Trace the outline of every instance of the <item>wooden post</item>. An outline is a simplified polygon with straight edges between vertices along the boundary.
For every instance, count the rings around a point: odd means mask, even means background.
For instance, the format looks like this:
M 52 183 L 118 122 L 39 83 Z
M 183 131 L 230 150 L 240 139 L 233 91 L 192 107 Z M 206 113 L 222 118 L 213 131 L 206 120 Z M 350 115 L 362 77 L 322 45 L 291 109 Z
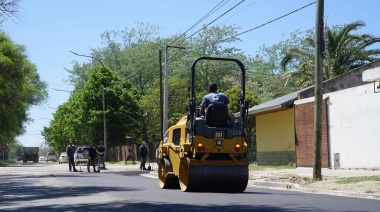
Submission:
M 324 4 L 324 0 L 317 0 L 316 18 L 315 45 L 315 95 L 314 118 L 314 154 L 313 177 L 314 180 L 322 180 L 322 175 L 321 171 L 322 165 L 321 160 L 322 156 L 321 152 L 322 152 L 321 148 L 322 138 L 322 113 L 323 91 L 323 64 L 322 53 L 324 44 L 323 33 L 323 24 Z

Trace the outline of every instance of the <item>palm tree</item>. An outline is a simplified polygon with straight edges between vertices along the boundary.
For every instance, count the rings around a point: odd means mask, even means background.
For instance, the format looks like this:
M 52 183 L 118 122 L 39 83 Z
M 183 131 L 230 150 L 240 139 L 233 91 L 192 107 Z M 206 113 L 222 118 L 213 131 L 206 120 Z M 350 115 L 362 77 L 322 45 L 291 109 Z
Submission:
M 368 34 L 354 34 L 353 32 L 365 26 L 365 23 L 361 21 L 358 21 L 342 26 L 336 26 L 331 29 L 327 27 L 324 32 L 324 37 L 326 45 L 326 50 L 323 57 L 324 63 L 323 81 L 337 76 L 363 65 L 371 62 L 379 58 L 380 54 L 380 49 L 371 49 L 367 50 L 367 47 L 380 42 L 380 37 L 375 37 Z M 293 78 L 298 85 L 302 88 L 313 85 L 314 83 L 314 73 L 315 69 L 314 62 L 315 58 L 314 54 L 315 42 L 313 37 L 309 36 L 304 39 L 300 47 L 292 47 L 288 48 L 281 62 L 281 65 L 284 72 L 283 77 L 288 79 L 287 81 Z

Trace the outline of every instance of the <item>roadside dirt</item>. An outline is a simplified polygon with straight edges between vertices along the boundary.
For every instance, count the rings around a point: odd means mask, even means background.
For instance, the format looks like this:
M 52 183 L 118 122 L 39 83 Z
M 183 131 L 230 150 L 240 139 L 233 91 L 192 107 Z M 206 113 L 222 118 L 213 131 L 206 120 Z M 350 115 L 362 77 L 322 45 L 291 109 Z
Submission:
M 336 195 L 363 197 L 369 198 L 380 199 L 380 181 L 366 181 L 353 183 L 343 184 L 337 183 L 337 181 L 346 178 L 341 178 L 333 176 L 323 177 L 322 181 L 313 181 L 311 177 L 298 176 L 292 173 L 272 173 L 271 170 L 265 170 L 261 171 L 250 172 L 250 180 L 253 180 L 255 182 L 265 182 L 278 183 L 284 187 L 282 188 L 289 189 L 300 190 L 308 192 L 319 193 L 326 193 Z

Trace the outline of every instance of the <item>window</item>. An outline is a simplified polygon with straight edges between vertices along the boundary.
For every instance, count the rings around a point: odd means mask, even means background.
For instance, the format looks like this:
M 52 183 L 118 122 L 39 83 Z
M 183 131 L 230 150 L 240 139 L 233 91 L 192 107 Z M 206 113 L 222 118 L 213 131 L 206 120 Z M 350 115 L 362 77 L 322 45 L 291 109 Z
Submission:
M 175 145 L 179 145 L 180 143 L 181 133 L 181 129 L 177 129 L 173 130 L 173 142 Z

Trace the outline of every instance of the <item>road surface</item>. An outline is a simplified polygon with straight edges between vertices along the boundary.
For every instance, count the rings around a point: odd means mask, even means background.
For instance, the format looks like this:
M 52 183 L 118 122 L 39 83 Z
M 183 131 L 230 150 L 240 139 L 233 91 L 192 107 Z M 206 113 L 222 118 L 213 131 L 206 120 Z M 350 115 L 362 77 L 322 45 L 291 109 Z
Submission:
M 96 211 L 226 211 L 244 210 L 249 211 L 255 210 L 260 211 L 378 211 L 380 206 L 380 200 L 375 200 L 305 193 L 290 191 L 263 189 L 248 187 L 244 193 L 231 194 L 227 193 L 190 193 L 177 190 L 165 190 L 159 188 L 157 179 L 148 176 L 146 171 L 140 171 L 137 166 L 131 169 L 132 166 L 119 165 L 118 168 L 108 167 L 108 170 L 97 173 L 77 172 L 68 172 L 68 164 L 44 163 L 21 163 L 8 167 L 0 167 L 0 211 L 83 211 L 87 210 Z

